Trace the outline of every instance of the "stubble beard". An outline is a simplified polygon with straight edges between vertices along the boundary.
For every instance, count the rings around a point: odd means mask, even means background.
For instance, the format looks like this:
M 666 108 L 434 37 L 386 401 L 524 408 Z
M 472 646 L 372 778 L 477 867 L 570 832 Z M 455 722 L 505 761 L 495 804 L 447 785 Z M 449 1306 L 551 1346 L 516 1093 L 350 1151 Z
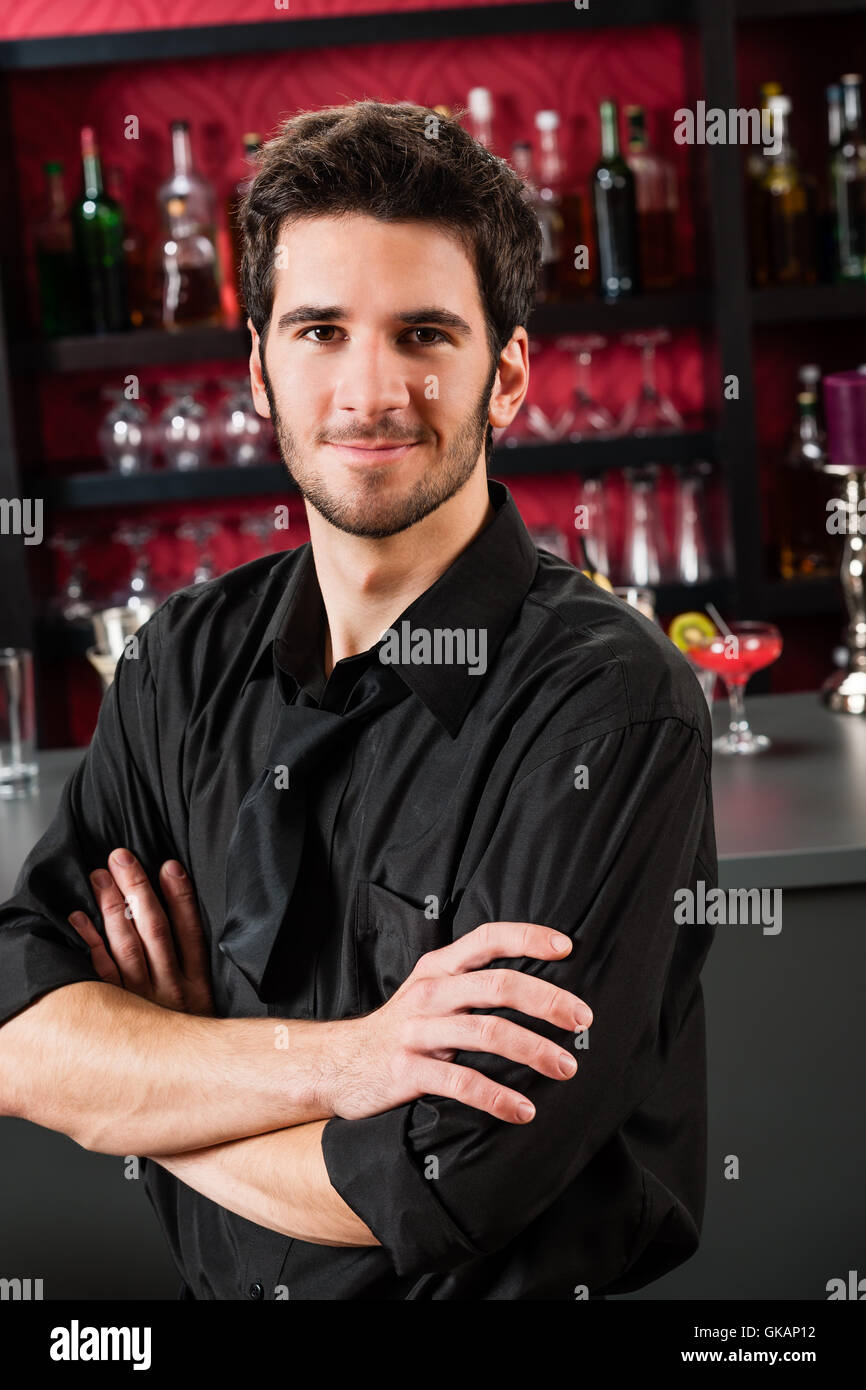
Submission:
M 327 521 L 342 532 L 368 538 L 383 538 L 404 531 L 430 514 L 456 494 L 473 474 L 483 447 L 488 423 L 488 406 L 496 371 L 494 363 L 476 404 L 461 423 L 441 459 L 412 485 L 408 493 L 398 497 L 386 497 L 388 464 L 378 468 L 369 465 L 360 480 L 355 494 L 350 497 L 336 495 L 322 476 L 306 468 L 294 437 L 278 411 L 262 353 L 261 362 L 262 377 L 282 461 L 306 501 Z M 406 436 L 388 423 L 387 417 L 377 430 L 377 438 L 403 441 Z M 348 438 L 339 442 L 352 444 Z

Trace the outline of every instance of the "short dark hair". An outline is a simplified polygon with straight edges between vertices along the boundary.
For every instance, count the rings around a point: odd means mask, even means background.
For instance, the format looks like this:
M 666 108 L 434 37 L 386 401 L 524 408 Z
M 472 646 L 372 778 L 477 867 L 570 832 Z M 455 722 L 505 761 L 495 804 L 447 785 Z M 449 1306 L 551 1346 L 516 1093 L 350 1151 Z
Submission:
M 238 210 L 243 233 L 242 286 L 247 312 L 264 346 L 273 305 L 275 253 L 282 224 L 311 217 L 359 213 L 390 222 L 419 221 L 449 230 L 459 238 L 476 269 L 491 355 L 491 385 L 501 351 L 518 325 L 526 325 L 534 302 L 541 261 L 541 233 L 520 176 L 503 160 L 491 154 L 454 119 L 412 103 L 389 104 L 365 100 L 298 114 L 283 122 L 276 136 L 264 144 L 257 157 L 257 172 Z M 488 426 L 486 444 L 488 465 L 492 450 L 492 431 Z

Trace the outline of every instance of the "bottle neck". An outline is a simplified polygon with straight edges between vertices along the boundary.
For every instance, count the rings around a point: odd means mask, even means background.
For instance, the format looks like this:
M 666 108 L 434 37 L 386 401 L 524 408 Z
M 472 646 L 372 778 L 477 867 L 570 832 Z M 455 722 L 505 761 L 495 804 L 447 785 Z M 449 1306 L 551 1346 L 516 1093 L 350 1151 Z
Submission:
M 862 103 L 861 86 L 858 82 L 843 85 L 843 129 L 847 136 L 860 134 L 862 125 Z
M 103 195 L 104 189 L 100 159 L 95 144 L 89 143 L 84 146 L 82 152 L 83 190 L 86 197 L 91 198 L 96 198 Z
M 49 217 L 54 220 L 59 220 L 66 215 L 67 208 L 62 176 L 59 171 L 51 171 L 47 176 L 47 194 Z
M 620 152 L 616 108 L 605 104 L 601 109 L 601 151 L 603 159 L 609 161 L 619 157 Z
M 559 150 L 557 131 L 552 129 L 540 131 L 539 136 L 538 176 L 540 185 L 555 192 L 559 191 L 562 179 L 562 162 Z
M 828 144 L 831 149 L 836 149 L 841 142 L 843 122 L 842 115 L 842 105 L 840 96 L 833 96 L 828 99 Z
M 171 133 L 174 173 L 178 175 L 190 175 L 193 170 L 193 165 L 191 145 L 189 131 L 186 126 L 174 126 Z

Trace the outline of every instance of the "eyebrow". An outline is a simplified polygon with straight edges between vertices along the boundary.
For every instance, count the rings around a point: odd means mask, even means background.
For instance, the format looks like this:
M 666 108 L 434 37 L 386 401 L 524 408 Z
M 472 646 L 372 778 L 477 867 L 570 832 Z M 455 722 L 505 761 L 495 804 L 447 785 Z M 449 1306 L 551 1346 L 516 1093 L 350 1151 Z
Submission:
M 396 319 L 409 326 L 437 326 L 451 329 L 462 337 L 470 337 L 472 332 L 470 325 L 460 315 L 440 307 L 429 306 L 394 315 Z M 276 324 L 277 333 L 291 327 L 303 324 L 331 322 L 350 318 L 349 312 L 345 307 L 337 305 L 320 306 L 307 304 L 298 306 L 281 314 Z

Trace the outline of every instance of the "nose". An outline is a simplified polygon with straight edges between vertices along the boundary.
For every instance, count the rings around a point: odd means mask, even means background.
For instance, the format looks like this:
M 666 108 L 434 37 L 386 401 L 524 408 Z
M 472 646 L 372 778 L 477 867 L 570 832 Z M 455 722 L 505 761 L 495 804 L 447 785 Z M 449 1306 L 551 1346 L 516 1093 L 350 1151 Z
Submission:
M 407 410 L 412 400 L 408 377 L 409 364 L 393 345 L 378 337 L 363 336 L 350 343 L 340 355 L 339 374 L 334 393 L 335 409 L 353 412 L 355 416 L 376 420 L 388 411 Z

